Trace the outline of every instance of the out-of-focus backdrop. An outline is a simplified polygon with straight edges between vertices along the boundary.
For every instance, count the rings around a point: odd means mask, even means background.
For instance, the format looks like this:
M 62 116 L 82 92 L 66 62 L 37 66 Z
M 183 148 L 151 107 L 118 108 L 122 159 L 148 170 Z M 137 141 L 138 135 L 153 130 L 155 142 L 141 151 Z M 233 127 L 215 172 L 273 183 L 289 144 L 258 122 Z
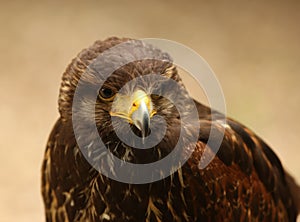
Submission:
M 114 36 L 139 38 L 152 37 L 169 39 L 187 45 L 205 58 L 215 72 L 223 88 L 227 104 L 228 115 L 240 121 L 251 128 L 270 144 L 278 155 L 287 169 L 300 181 L 300 114 L 300 25 L 300 4 L 289 1 L 163 1 L 52 1 L 47 3 L 40 1 L 1 1 L 0 6 L 0 123 L 0 221 L 44 221 L 42 200 L 40 193 L 40 169 L 46 142 L 51 129 L 58 116 L 57 105 L 58 90 L 62 73 L 71 60 L 81 49 L 90 45 L 96 40 Z M 192 94 L 197 97 L 197 87 L 187 80 L 188 87 Z

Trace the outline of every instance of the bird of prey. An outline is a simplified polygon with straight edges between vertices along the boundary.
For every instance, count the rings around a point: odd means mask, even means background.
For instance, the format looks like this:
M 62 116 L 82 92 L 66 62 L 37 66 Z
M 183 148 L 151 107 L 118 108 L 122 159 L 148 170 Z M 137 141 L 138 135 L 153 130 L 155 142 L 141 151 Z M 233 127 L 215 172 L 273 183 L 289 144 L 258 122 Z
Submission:
M 175 81 L 184 88 L 181 78 L 175 64 L 170 61 L 168 53 L 142 41 L 123 38 L 112 37 L 102 41 L 96 41 L 93 45 L 79 53 L 72 61 L 63 74 L 59 97 L 59 117 L 49 137 L 42 166 L 42 193 L 45 209 L 46 221 L 154 221 L 267 221 L 283 221 L 290 222 L 295 221 L 300 209 L 300 189 L 294 180 L 284 169 L 279 159 L 269 146 L 253 132 L 243 125 L 194 100 L 198 118 L 195 123 L 201 125 L 193 146 L 186 144 L 178 155 L 184 155 L 188 151 L 192 151 L 187 161 L 168 176 L 156 181 L 141 184 L 119 181 L 111 178 L 95 168 L 94 164 L 109 164 L 108 153 L 123 161 L 134 164 L 145 164 L 158 161 L 166 157 L 172 151 L 179 140 L 181 123 L 180 108 L 189 112 L 189 107 L 182 101 L 190 96 L 185 92 L 173 91 L 164 85 L 164 81 L 137 81 L 122 93 L 121 88 L 127 83 L 139 77 L 145 77 L 150 73 Z M 119 130 L 124 137 L 131 131 L 139 138 L 146 138 L 149 134 L 159 138 L 160 120 L 158 116 L 162 117 L 166 126 L 164 135 L 159 143 L 147 149 L 137 149 L 122 141 L 116 133 L 116 128 L 128 126 L 130 130 Z M 200 168 L 199 164 L 205 149 L 213 148 L 214 143 L 208 144 L 210 131 L 214 140 L 220 134 L 224 134 L 218 151 L 206 168 Z M 111 48 L 132 40 L 137 43 L 133 51 L 118 51 L 106 56 L 100 65 L 92 65 L 99 56 Z M 137 54 L 147 53 L 149 51 L 159 59 L 146 59 L 133 61 L 118 67 L 118 60 L 124 57 L 137 58 Z M 154 88 L 159 91 L 162 87 L 165 92 L 177 100 L 177 107 L 168 99 L 152 92 Z M 85 87 L 75 110 L 73 106 L 76 88 L 83 84 Z M 98 147 L 93 145 L 99 136 L 108 152 L 97 152 Z M 118 68 L 107 79 L 102 76 L 105 70 L 113 67 Z M 92 127 L 90 120 L 94 120 L 97 133 L 89 131 Z M 78 125 L 74 127 L 74 116 L 80 120 Z M 87 161 L 86 155 L 91 155 L 94 163 Z M 194 131 L 188 125 L 183 127 L 188 132 Z M 90 98 L 95 91 L 97 95 L 95 101 Z M 93 146 L 92 152 L 83 153 Z M 79 132 L 79 138 L 75 134 L 75 127 Z M 80 147 L 79 140 L 87 146 Z M 227 122 L 217 121 L 225 117 Z M 113 127 L 113 118 L 117 126 Z

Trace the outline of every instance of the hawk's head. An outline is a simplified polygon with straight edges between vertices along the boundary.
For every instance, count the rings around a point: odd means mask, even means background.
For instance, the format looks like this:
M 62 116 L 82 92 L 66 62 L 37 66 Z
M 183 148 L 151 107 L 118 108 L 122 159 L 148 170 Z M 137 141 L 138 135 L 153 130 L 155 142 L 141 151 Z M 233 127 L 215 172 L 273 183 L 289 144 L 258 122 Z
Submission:
M 82 51 L 71 63 L 64 74 L 59 96 L 59 109 L 63 120 L 70 123 L 75 116 L 80 124 L 72 127 L 78 127 L 80 134 L 77 139 L 84 140 L 87 148 L 92 148 L 99 135 L 107 148 L 120 158 L 132 162 L 150 162 L 162 158 L 170 152 L 176 145 L 180 132 L 181 123 L 178 108 L 183 107 L 188 114 L 189 108 L 185 100 L 189 97 L 176 70 L 168 54 L 152 46 L 137 40 L 110 38 L 104 41 L 98 41 L 89 48 Z M 153 143 L 152 149 L 143 150 L 135 149 L 136 145 L 144 146 L 135 140 L 135 136 L 140 136 L 142 143 L 148 136 Z M 91 153 L 95 155 L 97 149 L 96 144 Z M 96 123 L 97 133 L 91 130 Z M 78 95 L 75 104 L 74 95 Z M 160 140 L 155 144 L 155 139 Z

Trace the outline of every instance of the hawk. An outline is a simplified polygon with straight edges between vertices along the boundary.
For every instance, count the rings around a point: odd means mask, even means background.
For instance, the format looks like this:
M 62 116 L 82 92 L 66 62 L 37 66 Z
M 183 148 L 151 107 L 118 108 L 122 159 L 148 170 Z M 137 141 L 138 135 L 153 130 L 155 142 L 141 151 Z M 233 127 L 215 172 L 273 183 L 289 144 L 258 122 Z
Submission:
M 96 169 L 95 165 L 109 165 L 109 153 L 123 161 L 134 164 L 146 164 L 161 160 L 170 154 L 179 140 L 181 125 L 189 135 L 194 133 L 193 127 L 181 122 L 180 109 L 184 110 L 187 115 L 190 111 L 189 106 L 183 101 L 190 96 L 185 90 L 177 91 L 168 88 L 163 81 L 154 81 L 146 78 L 149 73 L 171 80 L 184 87 L 175 65 L 171 61 L 169 55 L 157 48 L 141 41 L 124 38 L 111 37 L 103 41 L 97 41 L 90 47 L 82 51 L 72 61 L 63 74 L 59 97 L 59 117 L 51 133 L 47 144 L 42 167 L 42 193 L 45 209 L 46 221 L 210 221 L 295 221 L 300 208 L 300 189 L 293 179 L 283 168 L 279 159 L 269 146 L 253 132 L 243 125 L 194 100 L 198 120 L 193 123 L 201 125 L 194 144 L 184 143 L 178 156 L 190 154 L 184 163 L 168 176 L 152 182 L 139 184 L 114 180 Z M 160 137 L 161 120 L 158 116 L 162 117 L 166 126 L 164 135 L 159 143 L 148 149 L 137 149 L 122 141 L 116 131 L 120 129 L 121 135 L 126 137 L 130 132 L 143 139 L 150 135 Z M 213 140 L 223 134 L 219 149 L 207 167 L 200 169 L 199 164 L 206 149 L 214 150 L 213 143 L 208 143 L 211 131 Z M 132 40 L 137 43 L 133 50 L 108 53 L 100 65 L 93 65 L 98 57 L 112 48 Z M 149 52 L 153 53 L 157 59 L 150 59 L 137 60 L 118 66 L 120 58 L 134 58 Z M 153 89 L 162 90 L 177 101 L 177 108 L 170 99 L 154 93 Z M 74 106 L 76 90 L 81 85 L 85 86 L 83 92 L 78 98 L 78 104 Z M 100 151 L 95 142 L 99 136 L 108 152 Z M 121 91 L 123 85 L 139 77 L 146 77 L 141 81 L 137 81 Z M 114 67 L 118 68 L 107 78 L 103 77 L 103 72 Z M 73 117 L 79 118 L 79 123 L 74 127 Z M 90 130 L 93 125 L 97 128 L 97 134 Z M 96 91 L 96 100 L 90 99 Z M 87 160 L 86 156 L 92 156 L 92 162 Z M 75 129 L 81 134 L 76 137 Z M 226 122 L 218 121 L 226 117 Z M 113 127 L 113 118 L 117 126 Z M 84 147 L 78 146 L 80 141 Z

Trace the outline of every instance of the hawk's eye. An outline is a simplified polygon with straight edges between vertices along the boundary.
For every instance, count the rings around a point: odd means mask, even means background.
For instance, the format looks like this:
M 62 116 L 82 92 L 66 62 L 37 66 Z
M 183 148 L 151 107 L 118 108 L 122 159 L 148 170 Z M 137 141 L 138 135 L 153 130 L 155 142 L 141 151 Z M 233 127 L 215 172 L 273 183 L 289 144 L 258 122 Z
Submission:
M 151 94 L 151 98 L 154 100 L 156 100 L 162 98 L 163 96 L 155 94 Z
M 107 101 L 108 100 L 112 100 L 115 94 L 113 90 L 109 88 L 104 87 L 103 86 L 100 90 L 99 94 L 101 98 L 102 99 Z

